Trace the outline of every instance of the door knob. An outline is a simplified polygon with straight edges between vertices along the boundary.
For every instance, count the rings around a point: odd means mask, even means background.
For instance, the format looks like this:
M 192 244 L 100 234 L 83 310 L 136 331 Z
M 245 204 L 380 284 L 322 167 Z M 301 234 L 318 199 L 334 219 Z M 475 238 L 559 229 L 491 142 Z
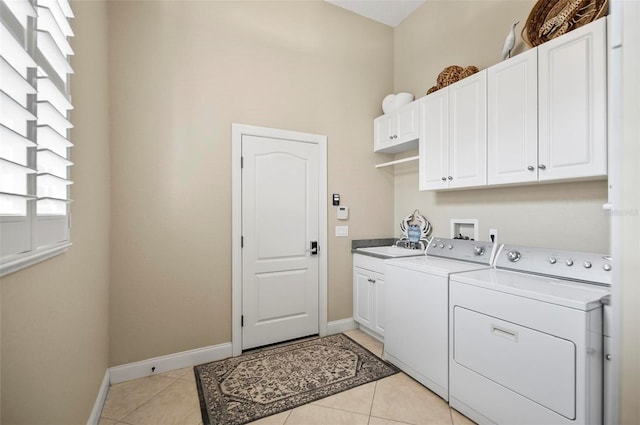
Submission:
M 318 253 L 318 242 L 316 241 L 311 241 L 310 244 L 310 249 L 306 251 L 309 252 L 310 252 L 311 255 L 317 255 Z

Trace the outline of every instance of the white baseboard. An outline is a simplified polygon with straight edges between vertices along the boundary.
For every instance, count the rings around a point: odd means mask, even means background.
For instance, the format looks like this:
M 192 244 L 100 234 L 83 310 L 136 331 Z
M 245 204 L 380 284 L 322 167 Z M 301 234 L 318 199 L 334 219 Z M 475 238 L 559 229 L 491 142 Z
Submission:
M 232 343 L 225 343 L 217 345 L 186 351 L 113 367 L 109 368 L 110 381 L 113 384 L 158 374 L 178 369 L 227 358 L 232 356 Z
M 100 420 L 101 413 L 103 409 L 108 392 L 110 384 L 110 376 L 109 369 L 107 369 L 104 376 L 100 386 L 99 390 L 93 409 L 89 418 L 86 425 L 98 425 Z
M 351 318 L 346 318 L 348 319 L 343 319 L 335 321 L 329 322 L 327 326 L 327 331 L 328 335 L 336 334 L 350 330 L 357 329 L 357 323 Z

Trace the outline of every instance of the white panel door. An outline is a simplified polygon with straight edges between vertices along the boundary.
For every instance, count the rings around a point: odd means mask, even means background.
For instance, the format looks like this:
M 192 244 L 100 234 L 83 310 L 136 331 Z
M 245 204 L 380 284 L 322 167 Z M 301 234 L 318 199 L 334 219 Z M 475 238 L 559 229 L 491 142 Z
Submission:
M 487 89 L 488 119 L 487 124 L 488 144 L 488 185 L 538 181 L 538 156 L 537 85 L 537 49 L 531 49 L 525 52 L 491 67 L 487 71 Z
M 448 185 L 449 165 L 449 112 L 448 87 L 419 99 L 419 119 L 420 123 L 419 152 L 419 190 L 447 189 Z
M 318 333 L 318 258 L 310 249 L 312 242 L 318 241 L 319 227 L 319 148 L 317 144 L 254 136 L 242 135 L 242 229 L 243 239 L 242 260 L 243 264 L 242 295 L 243 326 L 242 331 L 242 348 L 245 349 Z
M 449 140 L 449 154 L 450 158 L 449 165 L 449 188 L 468 187 L 486 185 L 487 181 L 486 146 L 486 69 L 448 87 L 450 107 L 449 118 L 450 127 Z
M 546 180 L 607 175 L 607 144 L 606 123 L 607 119 L 606 96 L 606 19 L 600 19 L 593 23 L 575 30 L 563 36 L 538 46 L 539 76 L 539 180 Z

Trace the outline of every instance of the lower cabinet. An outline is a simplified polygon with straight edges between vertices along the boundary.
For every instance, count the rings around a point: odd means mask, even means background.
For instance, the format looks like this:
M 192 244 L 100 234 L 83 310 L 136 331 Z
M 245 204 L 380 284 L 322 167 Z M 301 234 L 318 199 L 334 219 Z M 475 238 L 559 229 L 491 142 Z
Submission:
M 384 296 L 385 290 L 384 267 L 384 260 L 364 255 L 353 254 L 353 316 L 355 321 L 363 328 L 371 334 L 381 340 L 384 338 Z

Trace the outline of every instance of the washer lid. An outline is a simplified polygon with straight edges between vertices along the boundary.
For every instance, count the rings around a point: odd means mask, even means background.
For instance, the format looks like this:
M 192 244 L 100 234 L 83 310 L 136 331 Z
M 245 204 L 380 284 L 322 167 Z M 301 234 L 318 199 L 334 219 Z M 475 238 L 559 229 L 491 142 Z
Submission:
M 609 288 L 554 278 L 498 269 L 487 269 L 451 275 L 451 281 L 482 287 L 487 289 L 511 294 L 580 310 L 588 311 L 601 306 L 600 300 L 611 292 Z
M 394 266 L 446 277 L 453 273 L 467 272 L 473 270 L 486 269 L 490 266 L 486 265 L 468 262 L 438 258 L 421 256 L 419 257 L 402 258 L 386 260 L 385 264 L 389 266 Z

